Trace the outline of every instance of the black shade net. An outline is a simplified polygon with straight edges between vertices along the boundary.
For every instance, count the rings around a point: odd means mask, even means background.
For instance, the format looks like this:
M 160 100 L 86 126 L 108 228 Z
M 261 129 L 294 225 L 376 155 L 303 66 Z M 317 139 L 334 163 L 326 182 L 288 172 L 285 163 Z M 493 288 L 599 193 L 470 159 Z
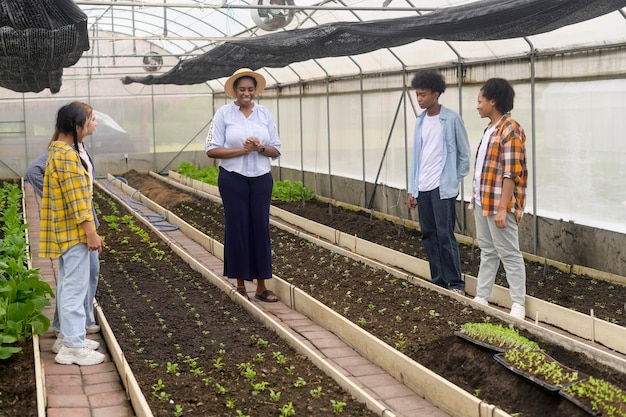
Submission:
M 626 7 L 626 0 L 487 0 L 464 5 L 440 9 L 431 13 L 409 17 L 361 22 L 336 22 L 305 29 L 290 30 L 237 41 L 225 41 L 203 55 L 181 61 L 169 71 L 161 75 L 123 77 L 122 83 L 161 84 L 195 84 L 231 75 L 238 68 L 280 68 L 292 63 L 321 58 L 355 55 L 406 44 L 422 39 L 449 41 L 487 41 L 535 35 L 594 18 Z M 74 65 L 89 48 L 87 17 L 72 0 L 0 0 L 0 86 L 19 92 L 39 92 L 48 87 L 52 93 L 58 92 L 62 83 L 63 69 Z
M 39 92 L 48 87 L 52 93 L 58 92 L 62 84 L 63 69 L 76 64 L 85 50 L 89 50 L 89 40 L 87 30 L 87 17 L 72 0 L 0 0 L 0 86 L 18 92 Z
M 486 0 L 465 5 L 440 9 L 429 14 L 392 19 L 361 22 L 339 22 L 322 25 L 312 28 L 291 30 L 238 41 L 227 41 L 202 55 L 181 61 L 169 71 L 161 75 L 151 75 L 140 77 L 127 76 L 122 79 L 123 83 L 162 84 L 195 84 L 231 75 L 236 70 L 243 67 L 258 69 L 264 67 L 280 68 L 292 63 L 320 58 L 355 55 L 406 44 L 422 39 L 449 41 L 480 41 L 497 40 L 528 36 L 547 32 L 609 13 L 626 6 L 626 0 Z

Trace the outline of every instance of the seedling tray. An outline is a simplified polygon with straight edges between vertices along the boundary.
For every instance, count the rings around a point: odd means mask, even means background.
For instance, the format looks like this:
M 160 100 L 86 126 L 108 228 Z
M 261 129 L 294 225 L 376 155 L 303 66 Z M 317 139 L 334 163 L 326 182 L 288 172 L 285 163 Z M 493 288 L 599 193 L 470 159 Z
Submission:
M 504 358 L 505 353 L 499 353 L 494 355 L 494 359 L 501 364 L 513 372 L 533 382 L 550 391 L 557 392 L 564 388 L 579 381 L 577 381 L 560 385 L 553 384 L 543 379 L 539 376 L 532 375 L 516 367 L 507 361 L 505 357 Z M 563 368 L 563 372 L 577 372 L 576 370 L 559 364 Z M 545 356 L 548 362 L 553 361 L 558 362 L 543 352 L 539 352 Z M 586 377 L 579 372 L 579 379 Z
M 488 349 L 492 351 L 503 353 L 508 351 L 508 349 L 493 345 L 483 341 L 473 338 L 466 334 L 459 331 L 454 331 L 454 335 L 481 347 Z
M 567 399 L 588 413 L 593 416 L 618 415 L 623 415 L 626 410 L 626 404 L 623 399 L 623 391 L 618 387 L 608 382 L 596 378 L 596 383 L 592 382 L 590 377 L 586 376 L 568 386 L 574 389 L 579 385 L 587 385 L 587 389 L 583 389 L 583 397 L 576 396 L 562 390 L 559 394 Z M 598 399 L 598 410 L 594 410 L 592 404 L 592 398 Z M 619 410 L 616 414 L 614 411 Z
M 583 403 L 583 402 L 568 394 L 561 390 L 560 389 L 559 394 L 579 407 L 592 416 L 596 417 L 600 417 L 602 415 L 594 411 L 589 403 Z

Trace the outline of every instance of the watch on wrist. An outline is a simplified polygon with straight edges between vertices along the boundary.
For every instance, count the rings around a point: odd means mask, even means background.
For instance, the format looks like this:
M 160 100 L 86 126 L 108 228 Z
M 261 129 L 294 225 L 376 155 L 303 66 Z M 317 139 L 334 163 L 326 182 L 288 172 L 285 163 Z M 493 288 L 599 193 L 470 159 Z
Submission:
M 264 154 L 265 152 L 265 147 L 262 147 L 259 153 Z

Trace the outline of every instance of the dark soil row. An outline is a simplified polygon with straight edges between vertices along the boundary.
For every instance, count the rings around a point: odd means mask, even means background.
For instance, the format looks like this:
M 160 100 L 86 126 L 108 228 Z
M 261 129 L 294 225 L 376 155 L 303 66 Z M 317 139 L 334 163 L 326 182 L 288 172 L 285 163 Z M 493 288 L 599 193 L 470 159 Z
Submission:
M 133 216 L 99 191 L 96 198 L 102 223 L 100 232 L 107 245 L 101 257 L 101 279 L 96 297 L 155 416 L 277 416 L 291 408 L 299 415 L 326 417 L 333 414 L 333 402 L 343 407 L 343 416 L 370 416 L 374 415 L 304 357 L 296 352 L 273 332 L 259 323 L 244 309 L 173 253 L 161 239 L 137 223 L 130 222 Z
M 453 335 L 453 331 L 465 322 L 486 321 L 498 321 L 436 292 L 429 291 L 388 275 L 383 271 L 366 267 L 345 257 L 338 255 L 277 229 L 272 229 L 275 274 L 299 287 L 374 335 L 471 393 L 510 412 L 526 416 L 584 416 L 585 412 L 568 401 L 516 376 L 493 359 L 493 353 L 469 344 Z M 180 191 L 148 176 L 134 175 L 127 177 L 131 186 L 178 215 L 200 230 L 219 241 L 223 241 L 222 209 L 220 205 Z M 307 204 L 306 214 L 316 207 L 320 218 L 340 219 L 347 232 L 363 237 L 375 230 L 388 240 L 410 242 L 415 248 L 418 244 L 417 237 L 407 238 L 408 231 L 382 220 L 372 219 L 357 213 L 334 208 L 332 216 L 321 205 Z M 573 368 L 611 381 L 619 386 L 626 385 L 626 377 L 580 355 L 538 340 L 551 356 Z

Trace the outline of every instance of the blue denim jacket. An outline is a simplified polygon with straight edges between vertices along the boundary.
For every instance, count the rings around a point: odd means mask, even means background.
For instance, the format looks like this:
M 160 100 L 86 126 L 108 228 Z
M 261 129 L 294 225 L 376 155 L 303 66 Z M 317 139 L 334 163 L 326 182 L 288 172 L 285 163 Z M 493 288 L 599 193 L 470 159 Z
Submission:
M 439 117 L 442 125 L 444 141 L 442 164 L 442 170 L 439 191 L 441 199 L 455 198 L 458 194 L 460 182 L 464 176 L 468 175 L 470 168 L 470 147 L 467 133 L 462 118 L 455 112 L 441 105 Z M 408 192 L 417 198 L 419 191 L 419 180 L 418 176 L 422 143 L 422 123 L 427 112 L 423 111 L 417 118 L 414 131 L 413 163 L 410 175 Z

